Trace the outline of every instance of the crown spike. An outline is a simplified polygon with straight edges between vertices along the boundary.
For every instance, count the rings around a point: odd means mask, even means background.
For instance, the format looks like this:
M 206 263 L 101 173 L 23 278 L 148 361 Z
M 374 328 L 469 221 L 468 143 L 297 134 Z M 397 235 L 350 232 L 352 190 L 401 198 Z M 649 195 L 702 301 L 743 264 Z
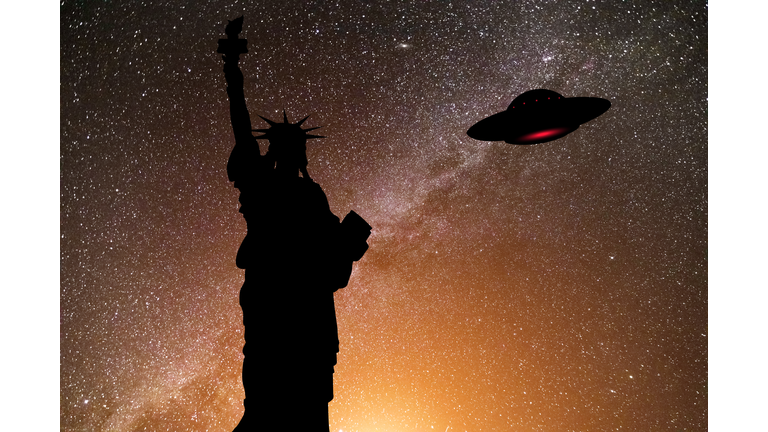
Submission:
M 285 124 L 289 124 L 289 122 L 287 116 L 285 108 L 283 111 L 284 122 Z
M 269 126 L 273 126 L 277 124 L 279 124 L 278 123 L 271 120 L 262 116 L 257 114 L 257 115 L 269 124 L 271 125 Z
M 299 126 L 303 124 L 310 116 L 309 114 L 308 116 L 307 116 L 295 124 Z
M 317 135 L 308 134 L 304 136 L 306 137 L 304 138 L 308 139 L 321 138 L 326 138 L 325 136 L 321 136 Z
M 314 130 L 321 128 L 323 127 L 321 126 L 319 127 L 314 127 L 306 129 L 301 129 L 305 132 L 306 132 Z

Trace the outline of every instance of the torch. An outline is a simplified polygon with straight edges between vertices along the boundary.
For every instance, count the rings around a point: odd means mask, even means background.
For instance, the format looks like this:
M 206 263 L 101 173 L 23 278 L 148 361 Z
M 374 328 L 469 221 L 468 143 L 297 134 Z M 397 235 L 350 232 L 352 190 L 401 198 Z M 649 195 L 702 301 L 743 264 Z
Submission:
M 239 60 L 239 54 L 247 53 L 247 40 L 238 38 L 239 33 L 242 31 L 242 26 L 244 17 L 242 16 L 232 21 L 229 21 L 225 29 L 225 34 L 227 35 L 227 39 L 219 39 L 217 53 L 224 54 L 225 61 L 231 58 L 235 61 Z

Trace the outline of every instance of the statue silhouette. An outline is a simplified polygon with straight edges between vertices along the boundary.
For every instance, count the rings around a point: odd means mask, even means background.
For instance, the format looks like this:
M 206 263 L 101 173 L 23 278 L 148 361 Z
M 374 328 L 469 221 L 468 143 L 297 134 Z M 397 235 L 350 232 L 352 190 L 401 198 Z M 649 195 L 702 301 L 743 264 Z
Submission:
M 244 20 L 241 16 L 227 25 L 225 32 L 229 38 L 219 40 L 218 52 L 224 54 L 224 67 L 235 145 L 227 164 L 228 177 L 240 191 L 241 212 L 246 220 L 247 233 L 237 253 L 236 265 L 245 270 L 245 281 L 239 293 L 245 331 L 245 340 L 242 379 L 245 391 L 244 416 L 234 431 L 241 432 L 277 427 L 286 430 L 329 432 L 328 403 L 333 397 L 333 375 L 339 344 L 333 293 L 348 284 L 354 262 L 360 259 L 368 248 L 367 241 L 371 228 L 357 213 L 350 212 L 341 223 L 331 211 L 324 190 L 310 178 L 307 169 L 306 140 L 323 137 L 306 133 L 317 128 L 301 129 L 307 118 L 292 124 L 284 112 L 282 124 L 263 118 L 271 127 L 253 130 L 244 97 L 243 76 L 238 63 L 240 54 L 247 52 L 246 40 L 237 38 Z M 269 139 L 268 151 L 262 156 L 256 139 Z M 259 136 L 253 136 L 252 131 L 264 132 Z
M 277 123 L 261 116 L 260 117 L 272 126 L 268 129 L 257 129 L 253 131 L 264 132 L 264 134 L 255 138 L 258 139 L 269 139 L 269 148 L 266 156 L 276 163 L 275 169 L 284 176 L 290 177 L 295 176 L 297 168 L 301 173 L 303 178 L 310 179 L 307 169 L 308 162 L 306 154 L 306 143 L 307 139 L 316 138 L 325 138 L 321 136 L 306 134 L 306 132 L 320 128 L 301 129 L 301 125 L 309 116 L 294 124 L 289 123 L 285 110 L 283 113 L 284 123 Z

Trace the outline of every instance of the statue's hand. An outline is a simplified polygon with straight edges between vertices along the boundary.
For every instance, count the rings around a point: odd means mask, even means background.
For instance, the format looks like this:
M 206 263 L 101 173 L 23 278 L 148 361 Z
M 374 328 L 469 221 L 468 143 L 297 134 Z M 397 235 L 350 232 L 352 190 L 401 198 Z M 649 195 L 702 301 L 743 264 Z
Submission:
M 225 61 L 224 68 L 225 75 L 227 82 L 231 85 L 233 84 L 242 86 L 243 82 L 243 76 L 242 72 L 238 66 L 236 62 L 228 61 L 227 56 L 222 56 Z

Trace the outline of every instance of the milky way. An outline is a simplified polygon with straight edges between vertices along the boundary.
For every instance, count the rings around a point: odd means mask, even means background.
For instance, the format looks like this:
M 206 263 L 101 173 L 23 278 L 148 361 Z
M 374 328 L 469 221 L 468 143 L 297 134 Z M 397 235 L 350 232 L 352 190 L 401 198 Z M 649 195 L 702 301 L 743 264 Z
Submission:
M 233 143 L 221 57 L 214 52 L 227 20 L 242 15 L 250 52 L 241 58 L 250 113 L 279 119 L 284 108 L 292 122 L 311 114 L 306 124 L 328 137 L 308 143 L 309 173 L 324 188 L 336 216 L 355 210 L 373 226 L 369 252 L 356 266 L 348 287 L 335 293 L 341 345 L 330 412 L 331 431 L 502 431 L 707 430 L 707 8 L 703 2 L 514 1 L 436 2 L 71 2 L 61 3 L 61 431 L 230 431 L 242 416 L 242 316 L 237 300 L 244 273 L 235 267 L 235 253 L 246 232 L 234 189 L 224 168 Z M 611 110 L 562 139 L 533 147 L 474 141 L 465 132 L 476 121 L 503 110 L 521 92 L 544 87 L 566 96 L 595 96 L 612 101 Z

